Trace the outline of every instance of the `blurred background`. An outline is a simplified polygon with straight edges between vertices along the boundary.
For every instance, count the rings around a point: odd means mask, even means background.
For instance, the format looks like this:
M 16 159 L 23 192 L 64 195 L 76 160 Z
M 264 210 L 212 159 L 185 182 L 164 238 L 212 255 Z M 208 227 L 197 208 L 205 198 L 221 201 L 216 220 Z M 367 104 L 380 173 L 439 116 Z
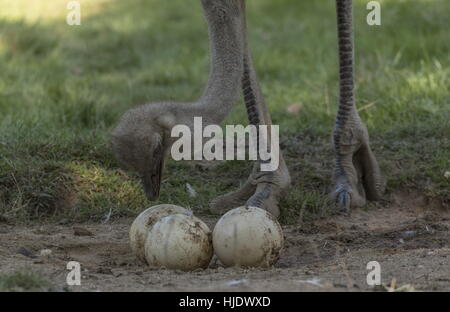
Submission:
M 206 25 L 199 0 L 81 0 L 81 26 L 69 26 L 66 22 L 68 0 L 0 0 L 0 214 L 22 221 L 44 218 L 79 220 L 99 220 L 111 210 L 113 217 L 134 215 L 147 204 L 138 181 L 132 174 L 120 170 L 110 151 L 107 136 L 122 112 L 142 103 L 164 100 L 189 101 L 200 97 L 209 73 L 209 48 Z M 405 190 L 415 190 L 430 201 L 448 209 L 450 201 L 450 140 L 450 57 L 449 22 L 450 2 L 446 0 L 381 0 L 382 26 L 369 26 L 366 22 L 368 0 L 354 0 L 356 59 L 357 104 L 371 134 L 372 144 L 388 181 L 387 205 L 391 195 Z M 248 23 L 251 46 L 263 91 L 272 113 L 274 123 L 280 125 L 282 144 L 293 179 L 294 187 L 283 203 L 284 223 L 322 215 L 329 212 L 326 196 L 333 166 L 333 156 L 330 139 L 337 107 L 338 73 L 335 4 L 333 0 L 248 0 Z M 189 163 L 169 162 L 160 201 L 181 204 L 208 213 L 208 200 L 237 187 L 248 174 L 252 164 L 240 162 L 222 163 L 212 170 Z M 239 103 L 226 123 L 247 123 L 244 107 Z M 198 197 L 190 198 L 184 189 L 187 182 L 198 191 Z

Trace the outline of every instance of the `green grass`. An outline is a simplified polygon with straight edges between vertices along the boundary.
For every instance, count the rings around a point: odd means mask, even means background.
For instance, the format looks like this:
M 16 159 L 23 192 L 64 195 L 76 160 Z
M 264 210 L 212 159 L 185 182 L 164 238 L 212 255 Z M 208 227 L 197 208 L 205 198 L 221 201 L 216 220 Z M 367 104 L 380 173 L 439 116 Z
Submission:
M 131 216 L 148 206 L 136 176 L 119 169 L 108 146 L 108 135 L 121 113 L 133 106 L 148 102 L 164 100 L 194 101 L 200 94 L 208 76 L 209 65 L 207 32 L 199 1 L 115 0 L 82 1 L 82 26 L 65 25 L 66 1 L 0 0 L 0 214 L 18 221 L 56 219 L 99 220 L 111 210 L 113 217 Z M 450 169 L 450 42 L 448 38 L 450 2 L 446 0 L 382 1 L 382 26 L 367 26 L 365 0 L 355 0 L 357 103 L 371 134 L 372 144 L 388 182 L 388 195 L 402 190 L 413 190 L 448 207 L 450 203 L 450 184 L 443 174 Z M 337 68 L 335 10 L 333 1 L 248 0 L 250 40 L 262 87 L 276 124 L 280 124 L 283 146 L 294 184 L 290 194 L 282 203 L 284 222 L 294 222 L 328 214 L 331 210 L 325 198 L 330 183 L 333 160 L 330 138 L 337 106 Z M 206 213 L 209 200 L 236 188 L 248 175 L 251 165 L 245 162 L 227 162 L 211 170 L 202 170 L 186 162 L 178 163 L 170 161 L 167 168 L 160 201 L 184 205 Z M 227 119 L 227 123 L 246 123 L 245 111 L 241 103 Z M 285 109 L 293 103 L 303 107 L 298 115 L 288 114 Z M 190 198 L 184 190 L 187 182 L 198 191 L 198 197 Z
M 31 292 L 39 291 L 48 290 L 50 286 L 50 283 L 42 278 L 39 274 L 26 270 L 21 271 L 17 271 L 13 273 L 7 274 L 0 274 L 0 292 L 14 292 L 33 291 Z

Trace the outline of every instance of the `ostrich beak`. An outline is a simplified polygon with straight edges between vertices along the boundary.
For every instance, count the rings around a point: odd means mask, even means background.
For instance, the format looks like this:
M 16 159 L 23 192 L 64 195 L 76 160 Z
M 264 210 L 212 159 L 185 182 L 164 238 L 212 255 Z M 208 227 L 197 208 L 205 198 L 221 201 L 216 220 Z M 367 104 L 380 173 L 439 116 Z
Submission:
M 163 167 L 163 160 L 160 160 L 155 168 L 151 171 L 144 174 L 142 178 L 142 182 L 146 196 L 148 200 L 153 201 L 158 199 L 159 197 L 160 192 Z

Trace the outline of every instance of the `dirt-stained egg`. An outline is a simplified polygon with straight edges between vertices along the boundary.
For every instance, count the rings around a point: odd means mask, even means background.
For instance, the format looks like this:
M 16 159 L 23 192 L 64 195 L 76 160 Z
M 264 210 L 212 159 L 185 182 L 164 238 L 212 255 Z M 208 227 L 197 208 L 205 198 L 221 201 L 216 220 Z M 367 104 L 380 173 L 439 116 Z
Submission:
M 210 229 L 205 223 L 193 215 L 181 214 L 175 214 L 163 218 L 154 225 L 150 231 L 145 243 L 145 257 L 148 264 L 152 267 L 163 267 L 169 269 L 176 269 L 185 271 L 189 271 L 201 268 L 207 268 L 213 255 L 212 236 Z
M 148 234 L 151 229 L 158 221 L 167 216 L 175 214 L 186 213 L 190 214 L 190 211 L 180 206 L 169 204 L 163 204 L 159 205 L 153 206 L 140 213 L 134 221 L 131 226 L 129 234 L 130 242 L 130 246 L 133 252 L 140 261 L 146 262 L 145 257 L 144 247 Z
M 284 244 L 284 239 L 281 226 L 272 214 L 262 209 L 255 207 L 240 207 L 232 210 L 223 215 L 216 225 L 213 232 L 213 244 L 214 250 L 219 260 L 226 266 L 253 267 L 269 267 L 276 263 L 279 257 Z

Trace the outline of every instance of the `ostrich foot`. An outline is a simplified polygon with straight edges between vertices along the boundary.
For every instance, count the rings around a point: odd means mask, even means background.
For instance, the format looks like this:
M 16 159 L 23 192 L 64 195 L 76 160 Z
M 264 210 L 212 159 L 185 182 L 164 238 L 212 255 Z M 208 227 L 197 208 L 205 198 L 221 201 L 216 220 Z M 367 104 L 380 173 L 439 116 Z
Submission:
M 279 198 L 283 195 L 289 186 L 290 182 L 290 176 L 283 162 L 278 170 L 271 172 L 260 172 L 255 169 L 259 168 L 259 164 L 255 165 L 254 170 L 244 185 L 238 190 L 218 197 L 210 203 L 210 209 L 215 213 L 221 214 L 229 210 L 243 205 L 261 208 L 266 210 L 273 214 L 277 218 L 280 213 L 278 205 Z
M 356 140 L 352 133 L 346 137 L 351 139 L 340 144 L 337 158 L 333 192 L 330 194 L 342 212 L 349 213 L 351 208 L 364 206 L 367 200 L 375 201 L 380 200 L 385 188 L 385 183 L 381 175 L 379 165 L 370 147 L 367 131 L 364 126 L 362 130 L 362 135 L 361 140 Z
M 211 211 L 218 214 L 222 214 L 229 210 L 245 205 L 248 199 L 252 196 L 256 189 L 256 185 L 252 184 L 250 178 L 249 178 L 243 186 L 239 190 L 222 195 L 218 196 L 218 197 L 211 201 L 210 206 Z

